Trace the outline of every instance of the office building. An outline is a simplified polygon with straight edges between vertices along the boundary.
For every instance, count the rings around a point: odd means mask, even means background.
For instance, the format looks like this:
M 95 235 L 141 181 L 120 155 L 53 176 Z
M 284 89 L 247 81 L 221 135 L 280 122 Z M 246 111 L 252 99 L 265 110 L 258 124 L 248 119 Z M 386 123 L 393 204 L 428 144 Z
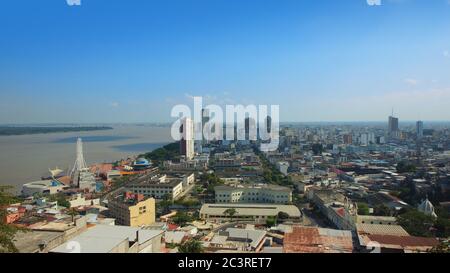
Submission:
M 343 140 L 344 144 L 352 144 L 353 142 L 353 138 L 351 134 L 347 134 L 343 135 Z
M 417 121 L 416 126 L 416 133 L 417 139 L 419 139 L 423 138 L 423 121 Z
M 389 116 L 388 127 L 388 136 L 391 138 L 398 138 L 399 134 L 399 119 L 393 116 Z

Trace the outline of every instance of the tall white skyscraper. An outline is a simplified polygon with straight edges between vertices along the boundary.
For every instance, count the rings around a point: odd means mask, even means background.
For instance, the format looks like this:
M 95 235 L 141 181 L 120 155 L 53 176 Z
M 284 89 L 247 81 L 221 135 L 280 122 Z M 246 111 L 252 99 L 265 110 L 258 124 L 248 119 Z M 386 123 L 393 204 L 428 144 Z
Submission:
M 185 158 L 189 160 L 193 158 L 195 154 L 194 147 L 195 142 L 194 141 L 194 123 L 192 119 L 190 118 L 184 118 L 181 123 L 182 123 L 180 130 L 181 136 L 182 136 L 180 142 L 180 154 L 184 156 L 185 156 Z

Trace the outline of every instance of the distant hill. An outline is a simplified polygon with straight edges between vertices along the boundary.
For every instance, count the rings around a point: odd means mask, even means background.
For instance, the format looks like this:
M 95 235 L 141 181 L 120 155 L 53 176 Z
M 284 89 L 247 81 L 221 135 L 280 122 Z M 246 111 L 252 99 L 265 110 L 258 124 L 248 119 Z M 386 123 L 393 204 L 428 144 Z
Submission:
M 4 126 L 0 126 L 0 136 L 24 135 L 37 134 L 59 133 L 72 132 L 93 131 L 108 130 L 112 130 L 112 127 L 102 126 L 93 126 L 71 127 L 24 127 Z

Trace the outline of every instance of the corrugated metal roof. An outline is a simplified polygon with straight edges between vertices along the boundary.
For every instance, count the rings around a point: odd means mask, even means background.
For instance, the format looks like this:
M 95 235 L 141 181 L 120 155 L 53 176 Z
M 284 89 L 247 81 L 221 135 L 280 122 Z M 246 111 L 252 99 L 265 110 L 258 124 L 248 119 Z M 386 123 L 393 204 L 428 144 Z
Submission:
M 293 227 L 293 231 L 285 234 L 283 245 L 284 253 L 352 253 L 353 247 L 352 235 L 351 231 L 345 231 L 312 227 Z
M 358 234 L 379 235 L 388 235 L 405 236 L 409 236 L 408 232 L 405 230 L 399 225 L 391 225 L 369 224 L 357 224 L 357 230 Z

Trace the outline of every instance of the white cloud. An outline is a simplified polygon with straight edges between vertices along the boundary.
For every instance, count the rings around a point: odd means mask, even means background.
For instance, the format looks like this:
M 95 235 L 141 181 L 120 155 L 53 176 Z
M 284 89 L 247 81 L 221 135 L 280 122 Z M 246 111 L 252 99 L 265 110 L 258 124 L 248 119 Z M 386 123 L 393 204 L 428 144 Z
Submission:
M 450 52 L 446 50 L 443 52 L 444 57 L 449 58 L 450 56 Z
M 413 86 L 418 84 L 419 81 L 416 79 L 410 78 L 406 78 L 404 81 L 405 83 L 409 85 L 413 85 Z
M 114 108 L 119 106 L 119 103 L 117 102 L 111 102 L 110 105 L 111 107 L 115 107 Z

